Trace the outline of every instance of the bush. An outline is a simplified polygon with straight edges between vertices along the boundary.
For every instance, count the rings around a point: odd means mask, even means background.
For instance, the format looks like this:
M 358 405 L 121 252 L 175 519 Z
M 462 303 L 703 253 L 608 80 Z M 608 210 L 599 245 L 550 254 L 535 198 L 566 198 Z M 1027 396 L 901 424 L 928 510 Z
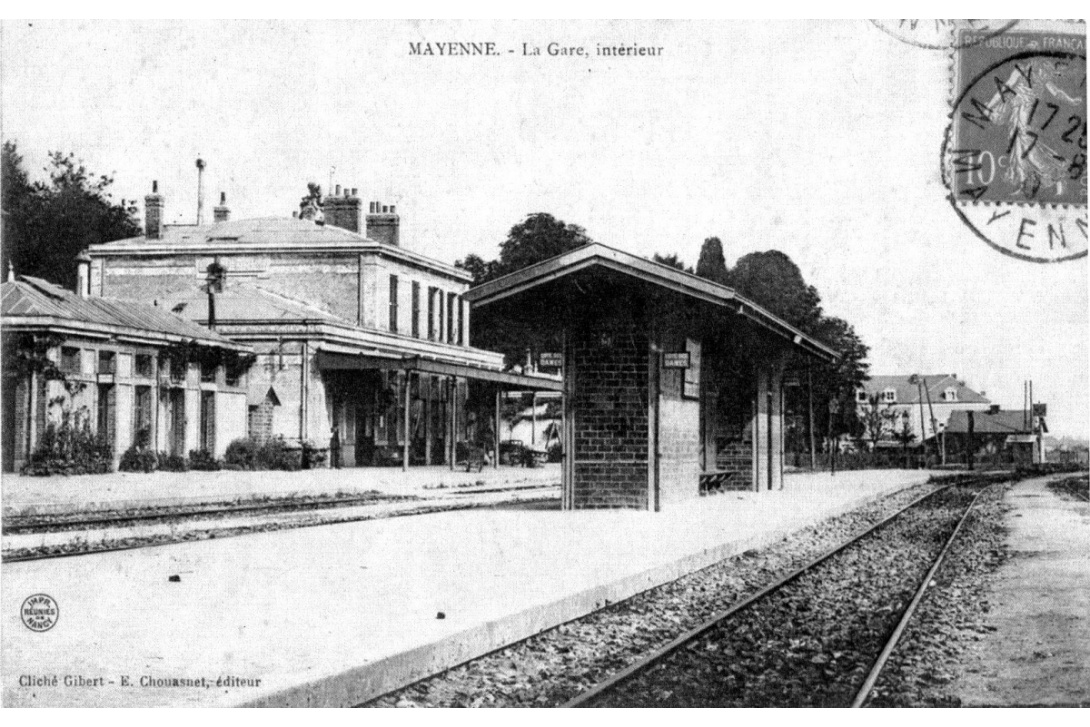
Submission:
M 301 469 L 302 459 L 300 450 L 290 449 L 282 436 L 267 440 L 261 445 L 256 455 L 255 469 L 297 471 Z
M 185 472 L 189 470 L 189 465 L 185 457 L 178 455 L 169 454 L 165 452 L 159 452 L 158 457 L 159 467 L 160 471 L 179 472 Z
M 326 461 L 327 454 L 326 450 L 317 448 L 312 442 L 303 442 L 301 454 L 302 464 L 302 469 L 315 469 L 323 467 Z
M 51 422 L 43 432 L 36 447 L 21 470 L 22 474 L 34 476 L 96 474 L 111 472 L 113 467 L 113 453 L 111 445 L 104 435 L 97 435 L 91 432 L 88 419 L 77 416 L 74 424 L 72 414 L 64 412 L 60 425 Z
M 250 438 L 233 440 L 228 446 L 225 455 L 224 466 L 230 469 L 261 470 L 276 470 L 297 471 L 302 468 L 304 455 L 309 458 L 310 466 L 317 467 L 325 462 L 325 452 L 305 443 L 303 449 L 291 448 L 281 436 L 260 443 Z
M 218 471 L 221 467 L 222 463 L 206 450 L 191 450 L 188 457 L 189 463 L 189 469 L 203 471 Z
M 224 464 L 227 468 L 250 470 L 255 469 L 258 451 L 260 447 L 259 443 L 249 437 L 232 441 L 225 450 Z
M 155 471 L 158 467 L 158 457 L 154 451 L 140 448 L 134 445 L 124 452 L 120 460 L 118 469 L 122 472 L 137 472 L 150 473 Z

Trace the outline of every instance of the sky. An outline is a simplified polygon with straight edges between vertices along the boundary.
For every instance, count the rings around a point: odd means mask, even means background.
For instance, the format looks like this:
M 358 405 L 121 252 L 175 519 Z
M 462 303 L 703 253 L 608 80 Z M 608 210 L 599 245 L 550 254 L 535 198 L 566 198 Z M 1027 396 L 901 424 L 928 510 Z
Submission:
M 206 160 L 206 215 L 224 190 L 234 218 L 292 214 L 310 181 L 355 186 L 363 197 L 399 207 L 402 245 L 449 263 L 472 252 L 492 259 L 509 229 L 531 212 L 547 212 L 584 228 L 593 239 L 641 256 L 675 253 L 694 265 L 705 237 L 721 238 L 728 265 L 746 253 L 777 248 L 790 256 L 822 297 L 825 313 L 847 319 L 869 347 L 872 374 L 952 373 L 1005 408 L 1022 408 L 1024 380 L 1033 379 L 1035 399 L 1047 403 L 1052 434 L 1087 437 L 1089 404 L 1087 259 L 1045 266 L 1004 256 L 980 240 L 950 209 L 938 161 L 950 110 L 950 54 L 903 43 L 863 20 L 803 22 L 555 21 L 323 21 L 170 22 L 4 21 L 0 55 L 2 135 L 16 142 L 33 177 L 40 174 L 49 150 L 73 151 L 96 173 L 113 173 L 115 197 L 142 200 L 156 179 L 166 199 L 168 223 L 196 220 L 196 157 Z M 412 56 L 410 43 L 496 42 L 496 57 Z M 662 48 L 654 57 L 595 56 L 599 44 Z M 591 57 L 547 55 L 550 43 L 585 48 Z M 541 48 L 541 56 L 523 55 L 523 46 Z

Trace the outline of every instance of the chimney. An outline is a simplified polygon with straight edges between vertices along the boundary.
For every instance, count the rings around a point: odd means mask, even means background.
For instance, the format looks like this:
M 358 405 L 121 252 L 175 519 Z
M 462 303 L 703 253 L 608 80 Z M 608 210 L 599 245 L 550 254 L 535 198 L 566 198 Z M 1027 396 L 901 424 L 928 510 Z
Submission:
M 90 275 L 91 259 L 87 250 L 83 250 L 76 258 L 77 264 L 77 283 L 76 294 L 83 298 L 90 297 Z
M 157 179 L 153 183 L 152 193 L 145 197 L 145 234 L 148 239 L 159 239 L 162 237 L 163 225 L 164 203 L 163 197 L 159 195 Z
M 214 209 L 214 222 L 217 224 L 228 221 L 230 217 L 230 210 L 226 205 L 226 196 L 225 192 L 221 192 L 220 203 Z
M 342 194 L 340 185 L 336 185 L 334 196 L 327 199 L 325 210 L 327 224 L 331 224 L 354 233 L 360 234 L 360 221 L 362 209 L 362 202 L 356 195 L 357 189 L 345 187 Z
M 399 247 L 399 218 L 396 212 L 396 206 L 387 207 L 377 201 L 370 204 L 370 211 L 366 219 L 366 236 L 370 239 L 383 243 Z

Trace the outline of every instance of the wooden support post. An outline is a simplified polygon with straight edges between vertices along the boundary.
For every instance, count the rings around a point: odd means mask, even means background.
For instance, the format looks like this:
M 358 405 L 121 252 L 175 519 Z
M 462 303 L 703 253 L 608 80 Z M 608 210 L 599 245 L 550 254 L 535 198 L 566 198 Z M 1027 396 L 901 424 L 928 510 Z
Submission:
M 812 372 L 808 362 L 808 415 L 809 417 L 808 422 L 810 453 L 810 467 L 811 471 L 816 471 L 816 441 L 814 427 L 813 393 Z
M 536 403 L 537 405 L 536 391 L 532 392 L 531 409 L 532 418 L 531 421 L 531 438 L 530 447 L 532 451 L 536 448 Z
M 457 412 L 456 407 L 457 380 L 453 376 L 449 380 L 448 392 L 449 434 L 449 460 L 450 470 L 454 471 L 456 464 L 456 447 L 457 435 L 456 416 Z
M 406 370 L 405 375 L 404 417 L 403 438 L 403 471 L 407 471 L 409 466 L 410 452 L 411 410 L 411 387 L 412 373 Z
M 497 386 L 495 398 L 494 426 L 493 457 L 493 467 L 497 469 L 499 465 L 500 445 L 501 409 L 501 399 L 502 391 Z

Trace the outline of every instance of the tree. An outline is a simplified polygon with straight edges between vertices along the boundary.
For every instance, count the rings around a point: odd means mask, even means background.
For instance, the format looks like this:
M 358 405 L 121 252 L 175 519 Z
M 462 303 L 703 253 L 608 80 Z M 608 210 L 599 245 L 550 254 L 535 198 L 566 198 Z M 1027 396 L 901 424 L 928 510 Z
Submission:
M 114 179 L 106 175 L 94 176 L 72 153 L 50 152 L 47 182 L 30 182 L 15 142 L 4 142 L 2 152 L 3 230 L 4 243 L 2 262 L 5 273 L 9 262 L 18 273 L 40 277 L 70 288 L 76 285 L 76 257 L 88 246 L 141 235 L 136 206 L 130 201 L 114 202 L 109 191 Z
M 547 213 L 532 213 L 510 229 L 506 240 L 499 244 L 500 254 L 498 260 L 486 261 L 478 255 L 471 254 L 463 260 L 456 261 L 455 265 L 472 273 L 475 285 L 513 272 L 593 242 L 582 227 L 559 220 Z
M 722 244 L 718 237 L 708 237 L 703 243 L 696 267 L 696 275 L 724 285 L 728 284 L 728 272 L 723 252 Z
M 510 229 L 507 239 L 500 243 L 500 255 L 496 266 L 495 275 L 505 275 L 518 270 L 577 248 L 592 242 L 582 227 L 564 222 L 547 213 L 534 213 Z
M 828 364 L 823 362 L 811 364 L 815 401 L 827 401 L 834 397 L 840 404 L 838 417 L 833 421 L 834 432 L 823 432 L 828 436 L 835 436 L 844 433 L 859 437 L 863 432 L 855 403 L 855 393 L 868 378 L 869 365 L 866 361 L 869 349 L 858 336 L 851 325 L 842 319 L 835 317 L 821 319 L 812 332 L 814 337 L 840 353 L 836 363 Z M 820 433 L 828 425 L 821 419 L 815 428 Z
M 744 297 L 762 306 L 770 312 L 807 333 L 814 333 L 822 319 L 821 299 L 816 289 L 806 283 L 797 265 L 785 253 L 775 250 L 747 254 L 740 258 L 727 275 L 727 285 Z
M 300 219 L 312 220 L 316 222 L 320 221 L 324 221 L 324 215 L 322 209 L 323 200 L 321 188 L 317 183 L 309 182 L 307 185 L 308 189 L 307 194 L 301 198 L 299 215 Z
M 672 254 L 664 256 L 656 253 L 652 257 L 652 261 L 658 263 L 677 269 L 690 274 L 694 272 L 692 268 L 684 264 L 677 254 Z
M 859 419 L 863 429 L 865 439 L 869 441 L 872 449 L 876 447 L 880 441 L 893 436 L 899 416 L 899 412 L 893 408 L 892 403 L 887 403 L 883 408 L 880 394 L 870 394 L 866 403 L 861 408 Z
M 465 270 L 473 276 L 473 285 L 478 285 L 497 276 L 493 272 L 495 261 L 486 261 L 478 255 L 474 254 L 469 254 L 462 260 L 455 261 L 455 266 Z

